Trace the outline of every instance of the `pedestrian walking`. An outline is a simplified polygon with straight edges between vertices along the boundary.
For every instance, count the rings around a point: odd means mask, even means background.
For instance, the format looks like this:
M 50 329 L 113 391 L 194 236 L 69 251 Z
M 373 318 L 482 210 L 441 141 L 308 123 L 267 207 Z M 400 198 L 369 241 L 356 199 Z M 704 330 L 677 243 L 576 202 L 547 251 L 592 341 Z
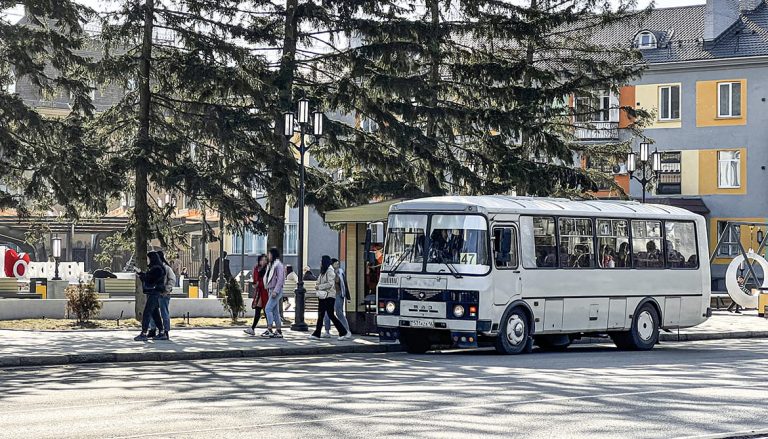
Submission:
M 334 270 L 336 275 L 334 280 L 335 294 L 334 312 L 336 316 L 350 335 L 351 333 L 348 321 L 345 315 L 345 306 L 346 302 L 349 298 L 346 281 L 345 272 L 341 267 L 338 259 L 333 258 L 331 261 L 331 266 Z M 327 338 L 331 337 L 330 331 L 331 321 L 327 313 L 324 319 L 324 325 L 325 331 L 322 337 Z
M 166 278 L 163 264 L 159 256 L 156 252 L 151 252 L 147 254 L 149 266 L 147 272 L 136 272 L 142 282 L 143 291 L 147 296 L 147 301 L 144 309 L 142 321 L 141 333 L 133 339 L 136 341 L 148 341 L 147 333 L 150 322 L 150 320 L 154 320 L 156 326 L 162 334 L 155 339 L 159 340 L 168 339 L 164 332 L 164 326 L 160 311 L 159 295 L 165 290 L 165 282 Z
M 253 323 L 250 328 L 243 331 L 251 336 L 255 335 L 255 330 L 259 322 L 262 312 L 269 300 L 269 293 L 265 285 L 265 281 L 267 273 L 267 256 L 264 254 L 258 256 L 257 262 L 253 269 L 253 274 L 254 296 L 251 306 L 255 311 Z
M 233 277 L 231 272 L 229 259 L 227 259 L 227 252 L 223 252 L 221 257 L 217 258 L 214 264 L 213 271 L 213 275 L 212 279 L 214 283 L 218 285 L 217 292 L 222 289 Z M 219 278 L 223 271 L 223 284 L 219 282 Z
M 737 281 L 739 287 L 745 294 L 751 295 L 751 291 L 746 287 L 745 282 L 745 278 L 739 274 Z M 727 311 L 733 313 L 741 314 L 742 307 L 736 302 L 732 300 L 732 302 L 727 309 Z
M 319 302 L 317 323 L 315 330 L 311 336 L 314 339 L 321 339 L 321 331 L 323 327 L 324 317 L 327 315 L 339 333 L 339 340 L 345 340 L 351 338 L 347 330 L 342 324 L 336 316 L 334 312 L 336 291 L 335 290 L 335 282 L 336 274 L 334 269 L 331 265 L 331 258 L 327 255 L 323 255 L 321 261 L 320 275 L 316 285 L 316 292 Z
M 285 281 L 285 270 L 280 258 L 279 250 L 275 248 L 271 248 L 268 253 L 269 267 L 267 271 L 266 280 L 267 288 L 269 295 L 265 311 L 268 324 L 267 330 L 262 335 L 262 337 L 275 338 L 283 338 L 280 311 L 283 294 L 283 289 Z
M 157 253 L 162 263 L 165 271 L 164 290 L 159 297 L 160 312 L 164 325 L 164 334 L 166 339 L 169 338 L 170 322 L 170 314 L 169 309 L 171 296 L 173 289 L 176 284 L 176 276 L 173 269 L 165 257 L 163 251 L 158 251 Z M 163 333 L 162 330 L 160 333 L 156 332 L 157 328 L 154 322 L 150 322 L 148 337 L 154 338 Z

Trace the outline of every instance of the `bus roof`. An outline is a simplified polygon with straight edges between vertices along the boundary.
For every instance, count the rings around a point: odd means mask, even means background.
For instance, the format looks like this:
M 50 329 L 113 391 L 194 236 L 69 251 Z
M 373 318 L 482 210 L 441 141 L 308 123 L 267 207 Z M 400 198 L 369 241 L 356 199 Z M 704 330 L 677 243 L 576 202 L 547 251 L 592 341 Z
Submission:
M 581 213 L 590 216 L 617 216 L 624 217 L 647 216 L 655 217 L 662 216 L 667 217 L 671 216 L 678 217 L 693 218 L 701 216 L 684 209 L 668 205 L 648 204 L 643 204 L 633 201 L 607 200 L 585 200 L 577 201 L 559 198 L 525 197 L 498 195 L 486 196 L 452 196 L 432 197 L 410 200 L 395 204 L 390 207 L 390 213 L 410 211 L 418 211 L 431 212 L 435 211 L 474 212 L 489 214 L 504 213 L 547 214 L 551 215 Z

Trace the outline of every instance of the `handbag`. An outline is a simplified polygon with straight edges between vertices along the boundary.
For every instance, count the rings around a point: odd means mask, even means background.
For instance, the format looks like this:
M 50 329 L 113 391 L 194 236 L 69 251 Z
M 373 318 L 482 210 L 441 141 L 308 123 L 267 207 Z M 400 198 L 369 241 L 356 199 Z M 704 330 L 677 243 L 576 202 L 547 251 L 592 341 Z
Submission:
M 329 291 L 325 290 L 317 289 L 315 292 L 318 299 L 321 300 L 325 299 L 329 297 Z M 327 275 L 322 275 L 319 279 L 323 279 L 324 276 L 326 281 L 327 281 Z M 325 281 L 319 280 L 318 281 L 318 285 L 324 282 Z

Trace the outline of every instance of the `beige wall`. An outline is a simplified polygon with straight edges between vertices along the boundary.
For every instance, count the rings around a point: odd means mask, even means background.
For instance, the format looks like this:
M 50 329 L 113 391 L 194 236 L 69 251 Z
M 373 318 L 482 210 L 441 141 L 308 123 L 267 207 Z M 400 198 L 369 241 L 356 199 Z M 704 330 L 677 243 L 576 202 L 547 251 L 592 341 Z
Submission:
M 635 87 L 635 103 L 637 108 L 641 108 L 653 113 L 653 118 L 651 123 L 644 128 L 648 129 L 669 128 L 682 128 L 682 101 L 681 104 L 681 118 L 673 121 L 659 121 L 659 87 L 664 86 L 675 85 L 680 86 L 681 101 L 683 97 L 683 91 L 681 83 L 667 83 L 665 84 L 655 84 L 639 85 Z

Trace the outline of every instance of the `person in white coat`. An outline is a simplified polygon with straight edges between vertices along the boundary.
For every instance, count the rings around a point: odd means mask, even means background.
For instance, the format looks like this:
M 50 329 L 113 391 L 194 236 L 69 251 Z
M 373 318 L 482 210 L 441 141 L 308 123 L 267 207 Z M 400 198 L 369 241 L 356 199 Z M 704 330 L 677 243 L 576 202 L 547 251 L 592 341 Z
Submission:
M 334 281 L 335 285 L 335 296 L 334 311 L 336 316 L 349 334 L 351 333 L 348 321 L 345 315 L 345 305 L 347 300 L 349 300 L 349 294 L 347 288 L 345 273 L 341 267 L 338 259 L 333 258 L 331 261 L 331 266 L 335 271 L 336 276 Z M 325 331 L 322 335 L 323 338 L 330 338 L 331 336 L 330 331 L 331 321 L 327 314 L 324 319 L 324 325 Z

